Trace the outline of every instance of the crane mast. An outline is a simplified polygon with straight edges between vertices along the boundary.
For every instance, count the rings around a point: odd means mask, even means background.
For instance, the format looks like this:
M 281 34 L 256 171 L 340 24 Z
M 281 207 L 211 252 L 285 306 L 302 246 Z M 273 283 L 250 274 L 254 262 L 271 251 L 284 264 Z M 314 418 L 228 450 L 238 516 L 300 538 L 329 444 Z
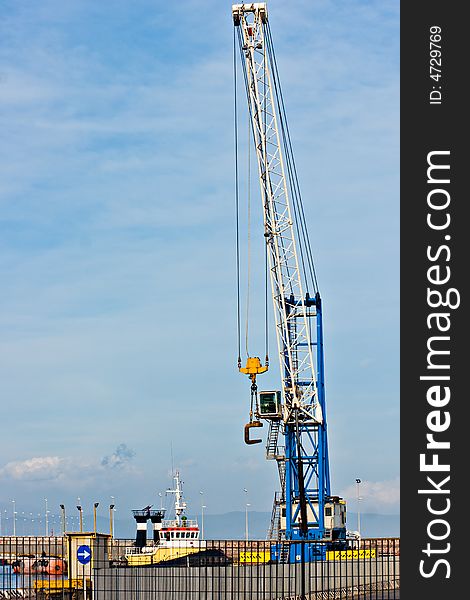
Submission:
M 324 383 L 322 305 L 320 294 L 315 284 L 308 290 L 304 275 L 306 259 L 310 248 L 300 249 L 299 233 L 304 232 L 303 211 L 300 202 L 284 111 L 265 3 L 233 4 L 232 12 L 239 47 L 257 163 L 263 211 L 264 233 L 267 249 L 279 363 L 282 386 L 280 392 L 260 392 L 255 409 L 256 419 L 266 419 L 270 423 L 267 446 L 267 457 L 277 461 L 282 491 L 275 496 L 272 528 L 276 530 L 276 537 L 292 540 L 332 540 L 342 538 L 345 533 L 344 502 L 331 496 L 330 487 Z M 341 513 L 341 527 L 337 520 L 324 519 L 332 513 Z M 284 447 L 279 444 L 279 432 L 284 436 Z M 295 544 L 291 554 L 298 556 Z M 239 369 L 246 374 L 252 372 L 248 369 Z M 257 375 L 249 375 L 254 382 Z

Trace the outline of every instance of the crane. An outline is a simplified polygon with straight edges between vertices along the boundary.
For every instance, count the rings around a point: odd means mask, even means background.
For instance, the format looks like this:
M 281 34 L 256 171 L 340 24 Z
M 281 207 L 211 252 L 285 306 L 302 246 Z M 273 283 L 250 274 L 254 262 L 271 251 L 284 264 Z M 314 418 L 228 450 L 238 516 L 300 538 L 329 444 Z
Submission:
M 251 400 L 250 421 L 245 427 L 245 441 L 252 445 L 261 441 L 250 437 L 251 428 L 262 426 L 264 420 L 269 424 L 266 457 L 277 461 L 281 490 L 275 494 L 270 534 L 278 542 L 273 545 L 273 558 L 279 561 L 299 562 L 301 554 L 308 562 L 324 558 L 326 549 L 343 545 L 346 538 L 346 506 L 343 498 L 331 495 L 328 450 L 325 393 L 322 313 L 323 309 L 311 251 L 277 66 L 265 2 L 231 5 L 234 27 L 234 53 L 238 46 L 251 126 L 251 137 L 254 144 L 262 202 L 264 233 L 266 246 L 280 370 L 281 390 L 257 391 L 257 376 L 269 369 L 268 359 L 263 367 L 259 357 L 248 356 L 246 366 L 242 368 L 240 356 L 238 368 L 251 379 Z

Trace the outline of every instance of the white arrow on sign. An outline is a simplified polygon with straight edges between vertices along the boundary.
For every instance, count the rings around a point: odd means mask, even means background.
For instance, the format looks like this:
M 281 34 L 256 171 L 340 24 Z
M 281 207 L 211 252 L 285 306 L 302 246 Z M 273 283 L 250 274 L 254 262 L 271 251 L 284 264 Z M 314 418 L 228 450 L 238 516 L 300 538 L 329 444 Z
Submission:
M 85 549 L 84 548 L 81 552 L 77 552 L 77 556 L 81 557 L 85 560 L 92 554 Z

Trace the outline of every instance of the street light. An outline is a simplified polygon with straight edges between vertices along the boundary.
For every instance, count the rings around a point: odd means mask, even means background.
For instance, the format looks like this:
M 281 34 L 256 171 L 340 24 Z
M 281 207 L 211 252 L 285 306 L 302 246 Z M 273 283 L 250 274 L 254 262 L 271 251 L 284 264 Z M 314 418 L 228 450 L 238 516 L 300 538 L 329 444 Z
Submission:
M 78 498 L 78 502 L 77 509 L 79 512 L 79 524 L 80 522 L 79 529 L 80 533 L 84 532 L 83 531 L 83 524 L 82 507 L 80 503 L 80 498 Z
M 250 503 L 247 503 L 245 513 L 246 511 L 245 520 L 245 535 L 246 541 L 247 543 L 249 538 L 248 527 L 248 507 L 252 506 L 251 505 Z
M 45 506 L 45 533 L 46 537 L 48 536 L 49 532 L 48 512 L 48 502 L 47 498 L 44 498 Z
M 97 509 L 99 505 L 99 502 L 95 502 L 93 506 L 93 514 L 94 530 L 95 535 L 97 531 Z
M 203 499 L 204 492 L 200 490 L 199 495 L 200 493 L 201 509 L 201 534 L 203 540 L 204 538 L 204 509 L 205 507 Z
M 361 479 L 357 478 L 356 477 L 356 482 L 357 502 L 357 529 L 360 536 L 360 499 L 361 501 L 360 493 L 360 489 Z
M 201 522 L 202 527 L 201 531 L 202 539 L 204 539 L 204 509 L 208 507 L 205 505 L 203 505 L 201 506 L 202 512 L 201 511 L 202 517 L 202 524 Z
M 13 536 L 16 537 L 16 502 L 13 498 L 12 502 L 13 506 Z
M 114 502 L 114 498 L 115 497 L 111 496 L 111 504 L 109 505 L 109 509 L 110 529 L 110 533 L 111 541 L 113 538 L 113 514 L 115 506 Z
M 246 504 L 245 509 L 245 538 L 247 542 L 248 540 L 248 508 L 249 504 Z M 248 490 L 247 488 L 243 488 L 244 493 L 246 493 L 247 494 L 246 499 L 248 499 Z
M 60 506 L 62 513 L 62 531 L 64 536 L 65 536 L 66 528 L 66 515 L 65 506 L 64 504 L 60 504 Z

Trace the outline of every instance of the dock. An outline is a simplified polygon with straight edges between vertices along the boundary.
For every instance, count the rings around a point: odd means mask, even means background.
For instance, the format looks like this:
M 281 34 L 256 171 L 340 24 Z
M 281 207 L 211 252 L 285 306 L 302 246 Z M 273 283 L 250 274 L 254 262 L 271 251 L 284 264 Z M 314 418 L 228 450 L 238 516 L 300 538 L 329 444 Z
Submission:
M 143 567 L 131 567 L 125 561 L 125 548 L 135 541 L 124 539 L 111 539 L 109 535 L 72 532 L 62 537 L 0 537 L 0 600 L 16 598 L 41 600 L 65 598 L 72 600 L 116 600 L 124 598 L 135 600 L 278 600 L 381 599 L 398 600 L 400 591 L 400 538 L 372 538 L 357 541 L 347 550 L 325 552 L 325 560 L 292 563 L 272 560 L 272 541 L 207 540 L 201 552 L 183 558 Z M 38 571 L 22 572 L 20 561 L 24 557 L 42 556 L 60 556 L 67 563 L 67 571 L 59 575 Z M 80 548 L 90 547 L 90 562 L 80 562 Z

